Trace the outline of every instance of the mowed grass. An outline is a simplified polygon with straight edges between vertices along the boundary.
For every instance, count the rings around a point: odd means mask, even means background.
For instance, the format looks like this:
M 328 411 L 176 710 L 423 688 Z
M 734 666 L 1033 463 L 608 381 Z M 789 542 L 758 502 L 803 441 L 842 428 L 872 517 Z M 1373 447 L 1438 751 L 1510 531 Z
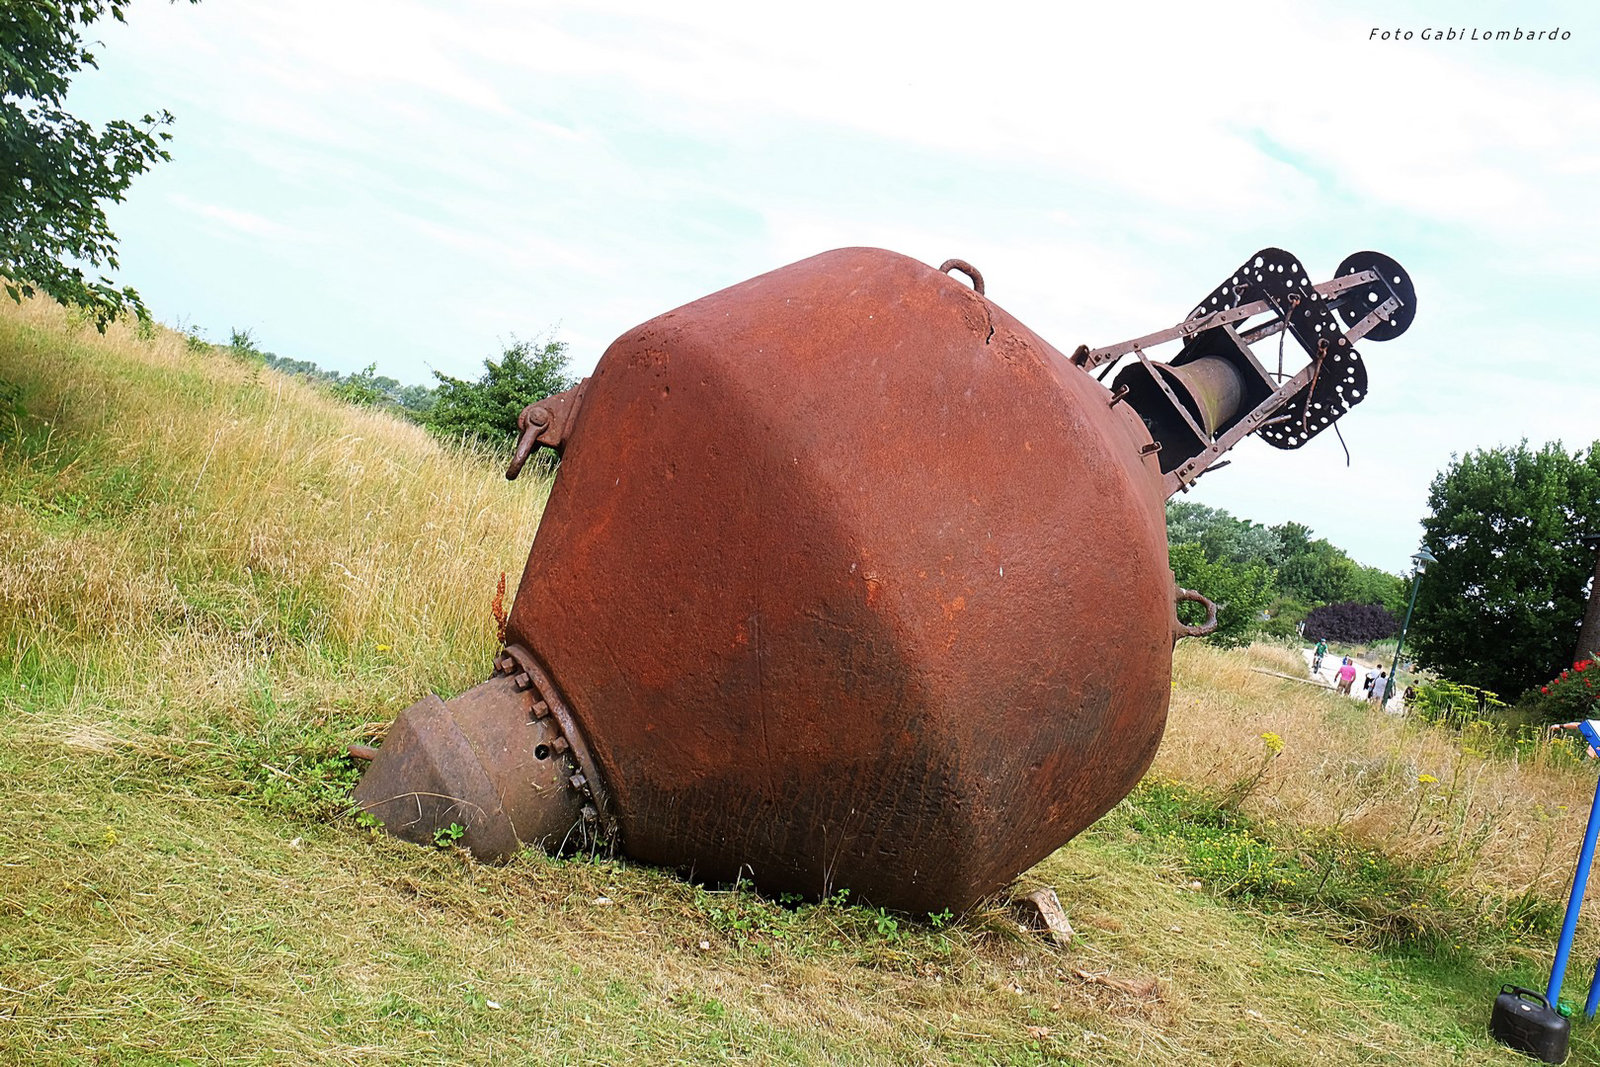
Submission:
M 1538 986 L 1595 774 L 1558 752 L 1503 758 L 1253 669 L 1296 670 L 1281 649 L 1220 653 L 1189 641 L 1178 650 L 1171 730 L 1151 780 L 1100 824 L 1023 876 L 1020 887 L 1055 886 L 1078 933 L 1064 948 L 1018 930 L 1003 901 L 952 922 L 829 902 L 769 902 L 739 887 L 702 887 L 620 860 L 523 856 L 503 868 L 387 840 L 347 816 L 348 742 L 376 737 L 399 709 L 428 690 L 448 694 L 481 680 L 495 647 L 490 602 L 502 571 L 514 586 L 548 485 L 505 478 L 480 458 L 169 332 L 94 334 L 51 305 L 0 306 L 0 831 L 0 1061 L 19 1063 L 756 1063 L 893 1064 L 1526 1062 L 1483 1036 L 1490 1002 L 1502 980 Z M 1597 1062 L 1589 1027 L 1580 1023 L 1573 1062 Z

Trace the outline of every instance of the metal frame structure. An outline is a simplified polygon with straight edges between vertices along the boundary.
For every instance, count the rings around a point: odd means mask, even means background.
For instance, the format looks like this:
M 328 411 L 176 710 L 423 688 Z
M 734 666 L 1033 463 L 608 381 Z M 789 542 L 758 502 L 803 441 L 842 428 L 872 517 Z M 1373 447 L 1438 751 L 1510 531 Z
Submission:
M 1347 257 L 1331 280 L 1312 285 L 1296 257 L 1278 248 L 1259 251 L 1175 326 L 1110 346 L 1076 351 L 1073 363 L 1105 380 L 1129 354 L 1136 358 L 1113 382 L 1112 404 L 1129 401 L 1145 421 L 1163 454 L 1161 465 L 1168 495 L 1186 490 L 1240 440 L 1254 432 L 1276 448 L 1297 448 L 1328 427 L 1366 395 L 1366 374 L 1355 344 L 1363 339 L 1388 340 L 1405 332 L 1415 313 L 1415 291 L 1403 267 L 1384 254 L 1364 250 Z M 1286 333 L 1293 337 L 1309 361 L 1295 373 L 1285 373 L 1280 339 L 1276 371 L 1269 370 L 1251 348 L 1263 340 Z M 1178 340 L 1184 347 L 1170 363 L 1152 362 L 1147 350 Z M 1268 316 L 1252 326 L 1248 320 Z

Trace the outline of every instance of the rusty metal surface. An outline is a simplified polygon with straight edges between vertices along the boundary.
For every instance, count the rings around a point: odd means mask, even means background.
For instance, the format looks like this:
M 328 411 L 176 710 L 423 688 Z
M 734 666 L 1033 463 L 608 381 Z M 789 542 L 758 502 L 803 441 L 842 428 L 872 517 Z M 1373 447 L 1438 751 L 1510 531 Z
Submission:
M 611 835 L 614 827 L 604 781 L 591 755 L 580 728 L 554 683 L 532 653 L 519 645 L 509 644 L 495 663 L 497 671 L 511 675 L 517 691 L 530 693 L 533 700 L 528 714 L 535 720 L 544 720 L 548 716 L 547 726 L 553 726 L 560 736 L 552 745 L 570 761 L 561 765 L 566 784 L 577 796 L 586 833 Z
M 381 820 L 391 834 L 422 844 L 434 844 L 436 832 L 458 824 L 465 829 L 460 841 L 482 860 L 504 860 L 529 843 L 557 852 L 585 838 L 584 798 L 569 782 L 578 769 L 557 722 L 539 712 L 535 696 L 512 675 L 502 673 L 446 702 L 430 695 L 400 714 L 354 793 L 356 806 Z
M 1175 622 L 1159 471 L 1138 416 L 997 305 L 931 267 L 881 250 L 847 248 L 745 282 L 652 320 L 613 343 L 591 378 L 508 622 L 508 640 L 530 650 L 563 693 L 609 793 L 625 852 L 717 881 L 742 877 L 767 890 L 818 894 L 849 887 L 858 898 L 911 911 L 965 908 L 1059 846 L 1125 796 L 1152 758 L 1164 725 Z
M 1217 629 L 1219 606 L 1207 597 L 1196 591 L 1183 588 L 1177 588 L 1175 598 L 1177 602 L 1194 602 L 1202 605 L 1207 610 L 1207 619 L 1201 624 L 1186 624 L 1175 618 L 1175 632 L 1181 636 L 1201 637 L 1209 635 Z

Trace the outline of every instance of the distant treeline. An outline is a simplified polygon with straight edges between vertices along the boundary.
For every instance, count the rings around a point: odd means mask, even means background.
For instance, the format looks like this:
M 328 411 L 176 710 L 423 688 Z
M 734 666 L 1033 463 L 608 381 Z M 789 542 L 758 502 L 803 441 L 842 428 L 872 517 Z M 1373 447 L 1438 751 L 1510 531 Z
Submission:
M 417 384 L 405 385 L 390 377 L 376 373 L 376 364 L 370 364 L 360 372 L 347 375 L 324 369 L 309 361 L 286 358 L 269 352 L 259 352 L 261 359 L 268 366 L 285 373 L 307 378 L 325 385 L 342 398 L 363 405 L 396 407 L 407 416 L 419 421 L 434 405 L 437 393 L 436 387 Z
M 1311 529 L 1294 521 L 1270 527 L 1234 517 L 1224 510 L 1184 501 L 1171 501 L 1166 508 L 1171 564 L 1179 585 L 1202 593 L 1219 604 L 1219 627 L 1215 639 L 1222 644 L 1243 644 L 1257 636 L 1299 637 L 1300 626 L 1317 609 L 1342 605 L 1378 606 L 1386 611 L 1379 615 L 1346 610 L 1317 613 L 1342 629 L 1361 616 L 1374 620 L 1359 639 L 1374 640 L 1393 633 L 1392 622 L 1386 627 L 1381 619 L 1403 610 L 1409 586 L 1406 580 L 1375 567 L 1359 564 L 1324 538 L 1313 538 Z M 1186 621 L 1189 613 L 1196 606 L 1184 605 Z
M 234 356 L 316 382 L 341 400 L 361 406 L 386 408 L 422 425 L 441 438 L 509 454 L 518 436 L 517 417 L 525 406 L 570 387 L 574 381 L 566 375 L 566 343 L 554 340 L 530 341 L 515 340 L 495 359 L 484 359 L 484 373 L 475 381 L 464 381 L 433 370 L 435 385 L 406 385 L 376 371 L 376 362 L 351 375 L 327 370 L 310 361 L 286 358 L 260 349 L 249 331 L 234 330 L 225 350 Z M 201 349 L 214 347 L 191 336 L 191 344 Z

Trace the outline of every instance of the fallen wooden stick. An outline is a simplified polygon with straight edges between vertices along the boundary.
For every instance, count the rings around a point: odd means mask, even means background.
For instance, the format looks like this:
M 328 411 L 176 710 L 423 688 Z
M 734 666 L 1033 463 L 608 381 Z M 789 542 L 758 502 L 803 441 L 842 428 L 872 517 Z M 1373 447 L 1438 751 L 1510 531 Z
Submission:
M 1313 679 L 1302 678 L 1275 671 L 1257 667 L 1253 667 L 1252 670 L 1257 672 L 1271 675 L 1277 677 L 1313 685 L 1319 688 L 1329 689 L 1334 687 Z

